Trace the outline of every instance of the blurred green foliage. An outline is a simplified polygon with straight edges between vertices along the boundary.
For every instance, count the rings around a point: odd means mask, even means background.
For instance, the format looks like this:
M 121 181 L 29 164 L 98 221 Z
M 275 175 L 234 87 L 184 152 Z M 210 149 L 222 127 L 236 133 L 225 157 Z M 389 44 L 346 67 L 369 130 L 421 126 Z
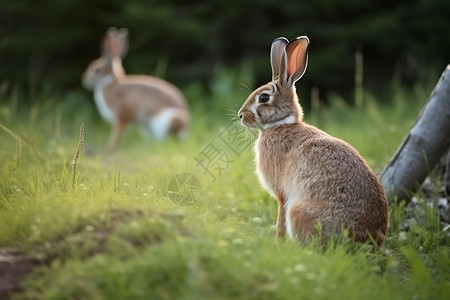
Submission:
M 329 0 L 306 1 L 290 0 L 207 0 L 138 0 L 118 1 L 96 0 L 85 1 L 71 0 L 17 0 L 0 2 L 0 92 L 5 92 L 13 87 L 26 88 L 31 99 L 44 88 L 59 91 L 80 87 L 80 76 L 89 61 L 99 56 L 99 41 L 107 28 L 113 26 L 129 28 L 131 37 L 129 54 L 124 62 L 127 72 L 152 74 L 166 78 L 182 86 L 197 80 L 205 84 L 214 73 L 216 66 L 226 65 L 230 67 L 249 60 L 254 66 L 255 82 L 244 82 L 248 85 L 256 85 L 270 80 L 269 49 L 271 41 L 278 36 L 294 37 L 300 35 L 308 35 L 311 40 L 310 65 L 302 86 L 308 91 L 314 85 L 322 91 L 352 91 L 354 84 L 354 57 L 356 50 L 364 54 L 364 81 L 366 86 L 375 89 L 381 84 L 390 82 L 394 79 L 403 83 L 414 82 L 431 69 L 439 73 L 449 61 L 450 6 L 447 0 L 405 0 L 393 1 L 345 0 L 341 1 Z

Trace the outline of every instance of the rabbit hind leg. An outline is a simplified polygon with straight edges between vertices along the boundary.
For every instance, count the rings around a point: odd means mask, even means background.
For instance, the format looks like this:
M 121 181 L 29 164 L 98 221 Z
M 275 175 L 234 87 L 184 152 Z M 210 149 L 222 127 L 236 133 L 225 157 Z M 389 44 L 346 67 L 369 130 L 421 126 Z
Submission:
M 288 208 L 286 222 L 286 226 L 289 237 L 294 240 L 298 240 L 303 243 L 307 242 L 311 237 L 313 235 L 319 234 L 317 225 L 318 221 L 316 217 L 309 213 L 306 207 L 300 204 L 295 204 Z
M 189 116 L 183 111 L 178 111 L 178 113 L 173 116 L 172 120 L 170 125 L 169 132 L 178 138 L 178 139 L 183 140 L 187 138 L 189 125 Z

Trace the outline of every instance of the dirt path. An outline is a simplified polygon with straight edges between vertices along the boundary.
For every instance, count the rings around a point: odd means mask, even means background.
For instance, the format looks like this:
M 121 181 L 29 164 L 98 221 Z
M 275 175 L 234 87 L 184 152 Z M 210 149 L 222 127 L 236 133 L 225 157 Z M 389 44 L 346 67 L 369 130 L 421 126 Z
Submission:
M 33 270 L 37 263 L 31 259 L 27 258 L 20 254 L 9 251 L 5 249 L 0 249 L 0 300 L 9 299 L 9 295 L 14 292 L 17 292 L 21 290 L 21 282 L 24 277 Z

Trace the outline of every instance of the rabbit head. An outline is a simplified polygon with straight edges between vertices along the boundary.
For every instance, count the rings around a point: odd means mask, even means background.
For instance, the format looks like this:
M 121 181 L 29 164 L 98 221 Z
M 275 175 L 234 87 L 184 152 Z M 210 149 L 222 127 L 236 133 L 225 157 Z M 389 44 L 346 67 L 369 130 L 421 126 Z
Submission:
M 118 29 L 111 27 L 107 31 L 103 40 L 101 43 L 101 57 L 91 62 L 88 66 L 82 77 L 82 84 L 87 89 L 93 89 L 101 80 L 110 76 L 120 76 L 124 74 L 122 64 L 122 60 L 126 55 L 128 48 L 128 30 L 124 28 Z
M 295 82 L 299 80 L 305 72 L 308 61 L 309 38 L 305 36 L 301 36 L 289 42 L 286 38 L 281 37 L 274 40 L 271 47 L 270 57 L 272 72 L 272 81 L 260 87 L 250 94 L 238 113 L 243 125 L 252 128 L 257 128 L 262 131 L 275 126 L 283 124 L 294 124 L 302 121 L 303 117 L 302 109 L 298 102 L 295 86 Z

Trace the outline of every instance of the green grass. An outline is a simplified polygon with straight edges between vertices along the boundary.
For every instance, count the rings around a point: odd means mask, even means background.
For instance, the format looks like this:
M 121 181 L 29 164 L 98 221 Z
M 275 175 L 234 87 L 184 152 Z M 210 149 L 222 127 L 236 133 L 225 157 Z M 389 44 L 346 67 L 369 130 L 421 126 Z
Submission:
M 238 87 L 245 79 L 224 76 L 219 69 L 222 85 L 212 84 L 213 96 L 203 93 L 197 85 L 185 90 L 192 104 L 193 124 L 189 138 L 185 141 L 145 142 L 135 127 L 129 129 L 117 150 L 110 152 L 103 150 L 110 128 L 100 120 L 92 103 L 81 94 L 69 94 L 61 99 L 46 98 L 28 108 L 13 97 L 0 101 L 0 168 L 0 247 L 18 251 L 39 262 L 39 266 L 23 282 L 24 291 L 13 296 L 18 299 L 362 299 L 450 299 L 450 280 L 449 238 L 441 230 L 435 209 L 425 206 L 425 219 L 404 232 L 402 225 L 406 217 L 403 204 L 395 204 L 390 209 L 391 228 L 387 239 L 380 249 L 354 243 L 343 236 L 336 237 L 323 247 L 316 239 L 306 246 L 287 240 L 274 241 L 276 212 L 276 202 L 260 187 L 255 174 L 251 144 L 238 149 L 243 151 L 236 155 L 222 139 L 230 123 L 229 111 L 237 111 L 247 94 Z M 353 144 L 375 170 L 380 170 L 398 146 L 418 115 L 431 89 L 417 88 L 408 92 L 399 89 L 381 104 L 371 94 L 366 94 L 364 104 L 359 110 L 348 106 L 338 99 L 330 99 L 331 105 L 307 113 L 307 121 Z M 201 195 L 185 205 L 167 194 L 170 180 L 179 173 L 190 173 L 196 176 L 201 184 Z M 197 162 L 212 144 L 220 151 L 221 170 L 211 169 L 214 178 L 200 167 Z M 75 188 L 72 189 L 72 161 L 78 144 L 79 130 L 83 122 L 85 127 L 83 150 L 78 160 Z M 250 141 L 253 135 L 248 131 L 245 141 Z

